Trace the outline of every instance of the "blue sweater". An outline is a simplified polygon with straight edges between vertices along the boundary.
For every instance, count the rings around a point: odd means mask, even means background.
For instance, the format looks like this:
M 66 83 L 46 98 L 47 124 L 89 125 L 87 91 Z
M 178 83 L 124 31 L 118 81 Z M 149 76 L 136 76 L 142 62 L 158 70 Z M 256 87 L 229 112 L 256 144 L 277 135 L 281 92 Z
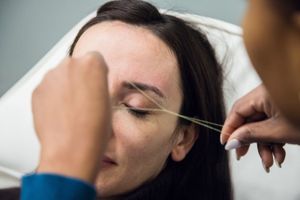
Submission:
M 33 174 L 24 176 L 22 179 L 21 200 L 61 200 L 59 199 L 66 200 L 96 200 L 96 191 L 94 187 L 90 184 L 78 179 L 73 178 L 55 174 L 45 173 L 41 173 L 39 174 Z

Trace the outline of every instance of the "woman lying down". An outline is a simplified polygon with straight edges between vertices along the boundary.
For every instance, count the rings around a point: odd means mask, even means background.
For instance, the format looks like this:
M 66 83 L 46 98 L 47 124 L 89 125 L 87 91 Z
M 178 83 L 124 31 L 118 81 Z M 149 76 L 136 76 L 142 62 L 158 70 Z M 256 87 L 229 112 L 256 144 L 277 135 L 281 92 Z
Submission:
M 176 17 L 161 13 L 149 3 L 137 0 L 120 0 L 106 3 L 98 9 L 97 15 L 81 28 L 70 49 L 69 53 L 71 57 L 79 57 L 91 51 L 99 51 L 103 56 L 109 69 L 108 81 L 110 97 L 113 103 L 112 122 L 113 133 L 109 140 L 103 161 L 96 180 L 95 185 L 99 199 L 118 199 L 122 200 L 149 199 L 153 200 L 162 199 L 175 199 L 228 200 L 232 199 L 231 186 L 227 154 L 219 141 L 219 134 L 214 130 L 196 123 L 195 118 L 222 124 L 224 119 L 224 109 L 222 87 L 222 70 L 216 59 L 214 52 L 206 37 L 192 25 Z M 19 189 L 15 188 L 1 191 L 1 199 L 9 198 L 18 199 Z

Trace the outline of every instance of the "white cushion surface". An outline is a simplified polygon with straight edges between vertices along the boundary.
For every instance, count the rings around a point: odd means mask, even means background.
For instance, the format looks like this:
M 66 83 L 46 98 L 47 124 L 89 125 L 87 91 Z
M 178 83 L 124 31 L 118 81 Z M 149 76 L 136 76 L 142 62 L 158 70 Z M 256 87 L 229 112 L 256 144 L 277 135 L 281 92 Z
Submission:
M 2 122 L 0 126 L 0 188 L 15 186 L 19 185 L 19 177 L 23 174 L 34 170 L 37 165 L 39 154 L 39 145 L 34 132 L 31 109 L 31 93 L 40 81 L 45 73 L 51 68 L 55 67 L 66 55 L 70 45 L 78 31 L 86 21 L 96 14 L 92 13 L 81 21 L 54 46 L 37 64 L 0 99 L 0 121 Z M 264 172 L 255 149 L 251 148 L 248 156 L 237 162 L 232 154 L 232 159 L 231 163 L 234 188 L 234 194 L 237 199 L 249 200 L 266 199 L 280 200 L 281 199 L 300 199 L 300 192 L 297 186 L 297 178 L 300 178 L 300 151 L 298 147 L 286 146 L 288 152 L 286 162 L 280 170 L 271 168 L 271 175 Z M 235 100 L 249 91 L 260 83 L 260 81 L 252 68 L 245 51 L 241 37 L 242 32 L 240 28 L 234 25 L 214 19 L 187 14 L 182 14 L 171 12 L 170 13 L 196 23 L 207 35 L 216 50 L 218 59 L 223 64 L 225 73 L 225 82 L 224 89 L 226 100 L 227 111 Z

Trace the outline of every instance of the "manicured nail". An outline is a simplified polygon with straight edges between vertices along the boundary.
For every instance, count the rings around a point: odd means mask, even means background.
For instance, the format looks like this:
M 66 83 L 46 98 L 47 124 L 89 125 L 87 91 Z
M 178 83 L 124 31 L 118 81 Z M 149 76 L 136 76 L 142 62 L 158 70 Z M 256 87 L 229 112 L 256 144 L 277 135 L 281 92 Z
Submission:
M 240 141 L 236 139 L 234 139 L 230 140 L 226 145 L 225 148 L 226 150 L 230 150 L 238 148 L 242 146 L 241 142 Z
M 270 172 L 270 168 L 268 166 L 267 168 L 264 162 L 262 162 L 263 167 L 267 174 L 268 173 Z
M 276 159 L 275 157 L 275 164 L 280 168 L 282 168 L 281 163 L 279 163 Z

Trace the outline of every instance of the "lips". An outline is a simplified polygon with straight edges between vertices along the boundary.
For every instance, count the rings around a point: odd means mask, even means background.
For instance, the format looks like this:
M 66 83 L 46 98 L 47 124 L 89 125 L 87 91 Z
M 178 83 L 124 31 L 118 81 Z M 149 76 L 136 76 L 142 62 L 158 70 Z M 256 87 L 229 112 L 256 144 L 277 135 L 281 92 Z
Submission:
M 107 156 L 104 156 L 102 160 L 102 163 L 105 165 L 117 165 L 117 164 L 114 160 Z

